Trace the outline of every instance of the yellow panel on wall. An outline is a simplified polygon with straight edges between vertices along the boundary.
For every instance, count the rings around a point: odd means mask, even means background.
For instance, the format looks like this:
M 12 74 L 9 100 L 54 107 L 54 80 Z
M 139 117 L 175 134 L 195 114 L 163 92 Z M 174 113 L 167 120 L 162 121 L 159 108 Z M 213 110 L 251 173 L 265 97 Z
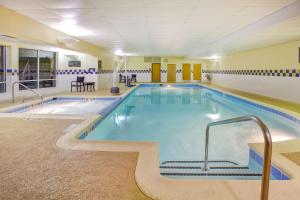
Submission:
M 172 82 L 176 82 L 176 64 L 168 64 L 167 67 L 167 82 L 172 83 Z
M 201 68 L 202 67 L 201 64 L 194 64 L 193 67 L 194 67 L 193 70 L 193 79 L 196 80 L 200 80 L 201 81 L 202 74 L 201 71 L 202 71 Z
M 159 63 L 152 63 L 152 82 L 160 82 L 161 80 L 161 64 Z
M 191 72 L 191 64 L 183 64 L 182 67 L 182 80 L 191 80 L 191 74 L 190 76 Z

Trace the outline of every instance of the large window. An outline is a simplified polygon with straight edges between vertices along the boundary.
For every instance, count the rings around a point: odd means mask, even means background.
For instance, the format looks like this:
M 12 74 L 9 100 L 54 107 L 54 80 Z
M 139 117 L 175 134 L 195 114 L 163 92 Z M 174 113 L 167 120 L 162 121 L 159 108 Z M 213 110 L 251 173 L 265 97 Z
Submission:
M 39 51 L 39 86 L 40 88 L 51 87 L 55 87 L 56 83 L 55 78 L 56 80 L 56 54 L 55 52 L 43 51 Z
M 0 93 L 2 93 L 6 92 L 6 61 L 5 63 L 6 59 L 5 48 L 4 46 L 0 46 Z
M 56 87 L 56 53 L 48 51 L 41 51 L 29 49 L 19 49 L 19 80 L 25 85 L 33 89 L 39 88 L 52 87 Z M 21 85 L 20 87 L 21 90 L 24 89 Z

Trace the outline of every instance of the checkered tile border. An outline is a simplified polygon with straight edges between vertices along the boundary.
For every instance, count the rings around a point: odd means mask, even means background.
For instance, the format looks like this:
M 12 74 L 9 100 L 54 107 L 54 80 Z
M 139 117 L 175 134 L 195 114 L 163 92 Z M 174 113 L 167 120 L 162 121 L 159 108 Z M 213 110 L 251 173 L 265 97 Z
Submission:
M 19 74 L 17 69 L 15 69 L 7 68 L 6 70 L 7 76 L 11 76 L 18 75 Z M 3 73 L 3 70 L 2 71 Z
M 300 77 L 300 69 L 266 69 L 264 70 L 205 70 L 201 71 L 204 73 L 221 74 L 242 75 L 247 75 L 266 76 L 272 76 L 291 77 Z
M 141 73 L 151 73 L 151 69 L 139 70 L 130 69 L 126 71 L 129 73 L 138 73 L 136 74 Z M 118 73 L 125 73 L 125 70 L 119 70 Z
M 266 76 L 270 76 L 291 77 L 300 77 L 300 69 L 275 69 L 271 70 L 265 69 L 267 70 L 202 70 L 203 73 L 221 74 L 240 75 L 247 75 Z M 58 75 L 62 75 L 81 74 L 104 74 L 113 73 L 113 70 L 107 70 L 95 71 L 97 70 L 93 68 L 91 69 L 73 69 L 57 70 L 56 73 Z M 131 69 L 126 71 L 129 73 L 152 73 L 152 69 L 138 70 Z M 17 75 L 19 74 L 17 69 L 15 69 L 7 68 L 6 71 L 8 76 L 12 76 Z M 178 69 L 177 68 L 176 73 L 182 73 L 182 69 Z M 125 70 L 119 70 L 118 73 L 125 73 Z M 167 73 L 167 70 L 161 70 L 161 73 Z
M 97 74 L 97 73 L 96 69 L 67 69 L 65 70 L 56 70 L 56 74 L 59 75 L 63 75 L 80 74 Z M 6 68 L 8 69 L 6 71 L 8 76 L 12 76 L 19 75 L 19 73 L 17 69 Z M 113 70 L 108 70 L 111 71 L 112 71 Z M 111 73 L 113 72 L 109 72 Z
M 79 74 L 97 74 L 97 73 L 96 69 L 92 68 L 94 69 L 73 69 L 61 70 L 57 70 L 56 73 L 58 75 L 64 75 Z

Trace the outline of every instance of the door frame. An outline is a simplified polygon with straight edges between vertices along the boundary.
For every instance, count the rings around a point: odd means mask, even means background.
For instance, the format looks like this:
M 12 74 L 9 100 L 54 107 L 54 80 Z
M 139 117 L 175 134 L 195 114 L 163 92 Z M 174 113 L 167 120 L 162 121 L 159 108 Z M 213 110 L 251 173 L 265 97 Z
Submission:
M 193 64 L 193 80 L 197 81 L 201 81 L 202 77 L 202 64 L 200 63 L 197 63 Z M 199 70 L 198 74 L 196 74 L 196 70 L 195 70 L 197 66 L 199 66 Z
M 151 67 L 152 75 L 152 80 L 150 81 L 155 82 L 161 82 L 161 63 L 152 63 Z M 159 69 L 159 81 L 153 81 L 153 65 L 156 65 L 154 64 L 159 64 L 160 68 Z
M 191 81 L 191 64 L 189 63 L 183 63 L 182 66 L 182 80 L 185 81 Z M 185 71 L 186 70 L 188 71 Z M 185 77 L 186 76 L 188 77 Z
M 177 68 L 176 64 L 167 64 L 167 82 L 170 83 L 176 83 L 176 72 Z M 170 75 L 170 71 L 172 70 L 169 70 L 169 66 L 174 66 L 175 70 L 174 72 L 172 71 L 174 74 L 173 73 L 174 78 L 175 79 L 171 81 L 170 82 L 169 77 L 173 77 L 171 76 Z

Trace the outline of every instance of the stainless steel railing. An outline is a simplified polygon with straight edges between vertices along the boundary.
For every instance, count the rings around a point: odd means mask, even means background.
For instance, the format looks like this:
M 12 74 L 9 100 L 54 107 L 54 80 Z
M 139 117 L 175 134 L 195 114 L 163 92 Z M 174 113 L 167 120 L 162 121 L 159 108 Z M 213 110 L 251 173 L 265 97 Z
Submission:
M 39 93 L 36 91 L 32 89 L 20 82 L 14 82 L 12 85 L 12 103 L 16 102 L 15 101 L 15 93 L 14 89 L 16 84 L 20 85 L 28 90 L 32 92 L 38 96 L 39 96 L 41 100 L 41 104 L 43 104 L 44 100 L 43 96 Z
M 209 128 L 213 126 L 236 123 L 241 122 L 250 121 L 254 121 L 260 128 L 263 134 L 264 138 L 264 155 L 263 172 L 262 177 L 261 190 L 260 199 L 262 200 L 266 200 L 268 199 L 269 187 L 269 183 L 271 167 L 272 145 L 272 139 L 269 131 L 267 127 L 258 117 L 251 115 L 246 115 L 248 116 L 244 116 L 225 120 L 213 122 L 208 124 L 206 128 L 205 150 L 204 167 L 203 171 L 208 171 L 208 155 L 209 133 Z

